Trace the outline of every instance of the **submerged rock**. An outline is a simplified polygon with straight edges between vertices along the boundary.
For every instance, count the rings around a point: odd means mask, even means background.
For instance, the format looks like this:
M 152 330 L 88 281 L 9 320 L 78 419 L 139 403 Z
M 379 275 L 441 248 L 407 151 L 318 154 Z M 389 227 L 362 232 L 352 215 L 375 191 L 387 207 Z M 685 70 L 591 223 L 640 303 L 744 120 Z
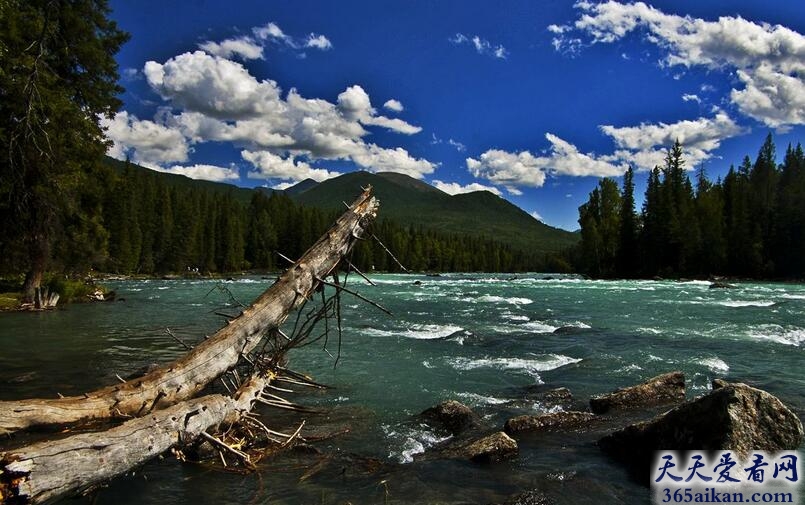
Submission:
M 627 464 L 632 471 L 644 481 L 648 483 L 652 459 L 656 450 L 732 450 L 743 456 L 754 450 L 771 452 L 796 449 L 802 444 L 805 437 L 802 424 L 796 415 L 777 398 L 769 393 L 741 383 L 724 384 L 706 395 L 685 403 L 668 412 L 649 421 L 632 425 L 604 437 L 598 443 L 600 448 L 615 459 Z
M 518 455 L 519 449 L 516 441 L 503 432 L 497 432 L 490 435 L 456 444 L 452 444 L 440 451 L 440 456 L 449 458 L 460 459 L 465 459 L 480 463 L 494 463 L 514 458 Z
M 594 419 L 594 414 L 587 412 L 567 411 L 538 415 L 522 415 L 509 419 L 505 424 L 504 428 L 505 432 L 511 435 L 516 433 L 556 430 L 560 430 L 579 427 L 588 423 Z
M 736 288 L 736 286 L 722 281 L 715 281 L 710 284 L 709 289 L 732 289 Z
M 634 386 L 620 389 L 608 394 L 592 397 L 590 401 L 590 407 L 594 413 L 601 414 L 613 409 L 622 409 L 648 406 L 681 401 L 685 399 L 685 380 L 683 372 L 675 371 L 652 378 L 641 384 Z
M 500 505 L 553 505 L 555 502 L 542 492 L 537 490 L 531 490 L 512 497 L 508 500 Z
M 480 418 L 467 406 L 455 400 L 447 400 L 422 412 L 422 415 L 426 420 L 434 422 L 445 428 L 454 435 L 457 435 L 472 428 L 480 427 Z

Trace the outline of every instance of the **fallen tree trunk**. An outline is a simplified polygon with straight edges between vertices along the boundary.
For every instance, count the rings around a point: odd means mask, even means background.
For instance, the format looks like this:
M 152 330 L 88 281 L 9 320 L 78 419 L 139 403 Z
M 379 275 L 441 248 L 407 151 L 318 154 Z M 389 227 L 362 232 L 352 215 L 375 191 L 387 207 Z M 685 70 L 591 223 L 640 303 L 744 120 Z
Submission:
M 371 195 L 371 186 L 362 194 L 336 222 L 310 249 L 249 307 L 210 338 L 202 342 L 180 359 L 160 367 L 141 377 L 79 396 L 50 399 L 32 399 L 0 402 L 0 435 L 37 426 L 53 425 L 59 426 L 82 421 L 104 419 L 123 419 L 142 416 L 193 397 L 207 385 L 237 364 L 240 358 L 254 349 L 268 330 L 279 327 L 286 319 L 289 312 L 306 301 L 320 284 L 320 280 L 328 276 L 374 218 L 379 204 Z
M 86 491 L 116 476 L 120 475 L 175 446 L 187 444 L 207 431 L 223 423 L 234 423 L 241 420 L 252 408 L 271 379 L 263 374 L 255 374 L 231 397 L 215 394 L 189 400 L 140 418 L 133 419 L 106 431 L 80 434 L 56 441 L 46 441 L 0 454 L 0 504 L 34 504 L 51 503 L 61 498 Z

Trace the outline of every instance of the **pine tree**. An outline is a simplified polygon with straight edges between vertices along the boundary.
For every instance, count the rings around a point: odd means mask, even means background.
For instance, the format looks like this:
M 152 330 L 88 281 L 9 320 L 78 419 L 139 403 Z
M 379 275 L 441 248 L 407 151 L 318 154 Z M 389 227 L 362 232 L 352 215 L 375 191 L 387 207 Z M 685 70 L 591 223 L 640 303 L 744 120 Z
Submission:
M 638 273 L 639 247 L 638 237 L 639 233 L 638 224 L 638 219 L 635 208 L 634 189 L 634 170 L 630 165 L 624 175 L 623 188 L 621 195 L 619 242 L 617 257 L 618 264 L 617 271 L 619 276 L 626 277 L 633 277 Z
M 120 106 L 117 67 L 114 56 L 128 37 L 108 17 L 109 9 L 105 0 L 84 1 L 6 0 L 0 13 L 0 91 L 0 143 L 6 149 L 0 159 L 0 234 L 8 237 L 4 245 L 16 244 L 20 268 L 27 271 L 23 290 L 26 299 L 31 300 L 51 259 L 52 248 L 62 220 L 78 207 L 75 203 L 88 164 L 96 163 L 106 151 L 104 135 L 99 123 L 100 116 L 110 116 Z

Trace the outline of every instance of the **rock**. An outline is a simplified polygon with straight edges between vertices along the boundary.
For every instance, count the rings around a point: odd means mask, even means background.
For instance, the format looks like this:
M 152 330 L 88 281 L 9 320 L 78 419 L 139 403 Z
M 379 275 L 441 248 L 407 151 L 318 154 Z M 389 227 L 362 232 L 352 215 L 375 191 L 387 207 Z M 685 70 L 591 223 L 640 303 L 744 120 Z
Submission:
M 573 398 L 571 391 L 565 387 L 561 387 L 546 391 L 542 396 L 545 401 L 560 402 L 564 402 L 571 401 Z
M 556 334 L 574 334 L 584 332 L 590 328 L 578 326 L 569 325 L 565 325 L 557 328 L 551 333 Z
M 516 441 L 503 432 L 498 432 L 464 443 L 451 446 L 441 452 L 441 456 L 456 459 L 466 459 L 480 463 L 492 463 L 507 460 L 517 456 L 519 449 Z
M 480 418 L 467 406 L 455 400 L 447 400 L 422 412 L 422 416 L 431 421 L 434 421 L 455 435 L 459 434 L 471 428 L 480 426 Z
M 736 288 L 736 286 L 725 282 L 719 281 L 715 281 L 710 284 L 709 289 L 732 289 Z
M 422 281 L 418 280 L 417 280 L 412 284 L 416 286 L 422 285 Z
M 793 450 L 799 448 L 805 437 L 802 424 L 796 415 L 777 398 L 769 393 L 741 383 L 728 383 L 703 396 L 688 402 L 652 420 L 632 425 L 611 434 L 599 440 L 598 445 L 605 452 L 625 464 L 646 483 L 649 479 L 651 463 L 656 450 L 732 450 L 742 457 L 754 450 L 773 452 L 781 450 Z
M 683 372 L 675 371 L 655 377 L 639 385 L 620 389 L 608 394 L 592 397 L 590 403 L 592 411 L 597 414 L 601 414 L 613 409 L 633 408 L 681 401 L 685 400 L 685 381 Z
M 587 424 L 595 418 L 594 414 L 587 412 L 568 411 L 537 415 L 522 415 L 509 419 L 505 424 L 504 429 L 506 433 L 510 435 L 525 432 L 529 432 L 553 430 L 560 430 L 577 427 Z
M 728 385 L 730 383 L 725 380 L 717 378 L 712 380 L 712 389 L 714 390 L 719 389 Z
M 542 492 L 537 490 L 531 490 L 514 496 L 502 504 L 500 505 L 553 505 L 555 502 Z

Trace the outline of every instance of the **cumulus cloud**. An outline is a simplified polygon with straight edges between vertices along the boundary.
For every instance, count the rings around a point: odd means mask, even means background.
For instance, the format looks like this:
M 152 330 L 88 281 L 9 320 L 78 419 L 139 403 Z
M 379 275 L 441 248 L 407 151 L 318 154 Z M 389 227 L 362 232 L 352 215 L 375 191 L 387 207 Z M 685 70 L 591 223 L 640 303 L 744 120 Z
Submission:
M 697 103 L 701 103 L 701 99 L 698 95 L 694 94 L 683 94 L 682 97 L 683 101 L 687 102 L 691 102 L 692 101 Z
M 186 53 L 171 58 L 163 64 L 153 61 L 145 62 L 144 71 L 148 84 L 166 100 L 170 100 L 184 108 L 220 119 L 240 119 L 281 112 L 277 109 L 280 105 L 280 89 L 274 81 L 267 80 L 257 81 L 242 64 L 218 56 L 214 56 L 201 51 Z
M 353 85 L 337 96 L 337 101 L 338 107 L 347 119 L 361 122 L 363 124 L 380 126 L 401 133 L 409 135 L 418 133 L 423 129 L 396 118 L 392 119 L 384 116 L 377 116 L 376 111 L 372 106 L 369 96 L 361 86 Z
M 691 169 L 701 162 L 712 157 L 712 152 L 719 148 L 723 140 L 743 134 L 747 130 L 737 124 L 723 111 L 717 110 L 713 118 L 702 117 L 695 120 L 685 120 L 670 124 L 662 123 L 642 123 L 638 126 L 620 127 L 605 125 L 600 127 L 602 132 L 612 138 L 618 148 L 610 159 L 626 161 L 641 169 L 651 169 L 656 165 L 661 164 L 665 154 L 665 150 L 677 140 L 681 143 L 687 160 L 687 166 Z
M 101 126 L 106 130 L 106 136 L 113 143 L 108 151 L 109 155 L 117 159 L 125 159 L 130 158 L 137 163 L 156 165 L 166 163 L 187 161 L 189 152 L 189 146 L 184 136 L 178 131 L 149 120 L 141 120 L 125 111 L 119 112 L 111 119 L 103 117 L 100 122 Z
M 251 163 L 256 170 L 249 172 L 247 177 L 257 179 L 283 179 L 293 181 L 301 181 L 309 178 L 319 182 L 340 175 L 338 172 L 331 172 L 324 169 L 313 168 L 306 162 L 294 160 L 293 156 L 283 157 L 268 151 L 254 151 L 244 150 L 240 153 L 243 159 Z
M 220 42 L 207 41 L 203 43 L 199 44 L 199 48 L 210 54 L 224 58 L 229 58 L 238 57 L 246 60 L 263 59 L 263 46 L 250 37 L 240 37 L 225 40 Z
M 741 112 L 771 127 L 784 129 L 791 126 L 805 124 L 805 36 L 784 26 L 751 22 L 740 17 L 724 16 L 714 22 L 692 17 L 667 14 L 642 2 L 624 4 L 612 0 L 601 3 L 582 1 L 575 5 L 583 12 L 573 24 L 548 27 L 556 35 L 553 45 L 559 49 L 577 49 L 579 40 L 570 34 L 580 32 L 590 37 L 592 43 L 612 43 L 640 29 L 647 34 L 646 39 L 666 52 L 662 62 L 665 66 L 703 66 L 709 69 L 734 71 L 742 85 L 742 89 L 732 89 L 729 97 Z
M 240 178 L 237 168 L 233 167 L 227 168 L 212 165 L 198 164 L 187 166 L 175 165 L 167 168 L 155 167 L 148 167 L 158 171 L 186 176 L 193 179 L 207 180 L 218 182 L 223 182 L 231 180 L 236 180 Z
M 317 160 L 345 160 L 371 171 L 394 171 L 420 178 L 435 171 L 436 165 L 427 160 L 414 157 L 402 148 L 386 148 L 364 141 L 371 125 L 406 135 L 418 134 L 422 129 L 402 120 L 378 115 L 367 92 L 359 85 L 350 86 L 337 96 L 336 104 L 323 99 L 302 97 L 294 88 L 284 94 L 275 81 L 257 79 L 240 63 L 201 50 L 178 55 L 162 63 L 150 61 L 145 64 L 144 73 L 148 83 L 169 105 L 150 122 L 124 116 L 110 124 L 110 138 L 115 142 L 110 153 L 119 157 L 132 150 L 143 160 L 164 168 L 166 163 L 187 160 L 188 146 L 208 142 L 228 142 L 244 150 L 243 157 L 255 167 L 249 177 L 301 180 L 305 178 L 321 180 L 338 174 L 310 165 Z M 269 23 L 261 36 L 281 39 L 285 34 Z
M 397 112 L 403 112 L 404 108 L 403 104 L 399 101 L 395 99 L 390 99 L 384 103 L 383 107 L 390 111 Z
M 478 191 L 488 191 L 498 196 L 502 196 L 501 191 L 494 187 L 485 185 L 478 183 L 472 183 L 465 185 L 453 182 L 451 183 L 438 180 L 433 180 L 431 185 L 444 192 L 453 195 L 473 192 Z
M 544 185 L 547 175 L 591 176 L 619 176 L 626 170 L 625 164 L 616 160 L 580 152 L 576 146 L 548 132 L 545 137 L 551 145 L 548 154 L 544 156 L 536 156 L 528 151 L 514 153 L 493 149 L 484 152 L 478 159 L 467 157 L 466 162 L 469 172 L 476 177 L 486 179 L 496 184 L 504 186 L 509 192 L 516 195 L 522 193 L 516 188 L 520 186 L 539 187 Z
M 465 35 L 461 33 L 456 33 L 455 36 L 448 39 L 451 43 L 458 45 L 463 45 L 465 44 L 474 47 L 477 53 L 483 55 L 491 56 L 498 59 L 507 59 L 509 52 L 500 44 L 496 45 L 476 35 L 472 36 Z

